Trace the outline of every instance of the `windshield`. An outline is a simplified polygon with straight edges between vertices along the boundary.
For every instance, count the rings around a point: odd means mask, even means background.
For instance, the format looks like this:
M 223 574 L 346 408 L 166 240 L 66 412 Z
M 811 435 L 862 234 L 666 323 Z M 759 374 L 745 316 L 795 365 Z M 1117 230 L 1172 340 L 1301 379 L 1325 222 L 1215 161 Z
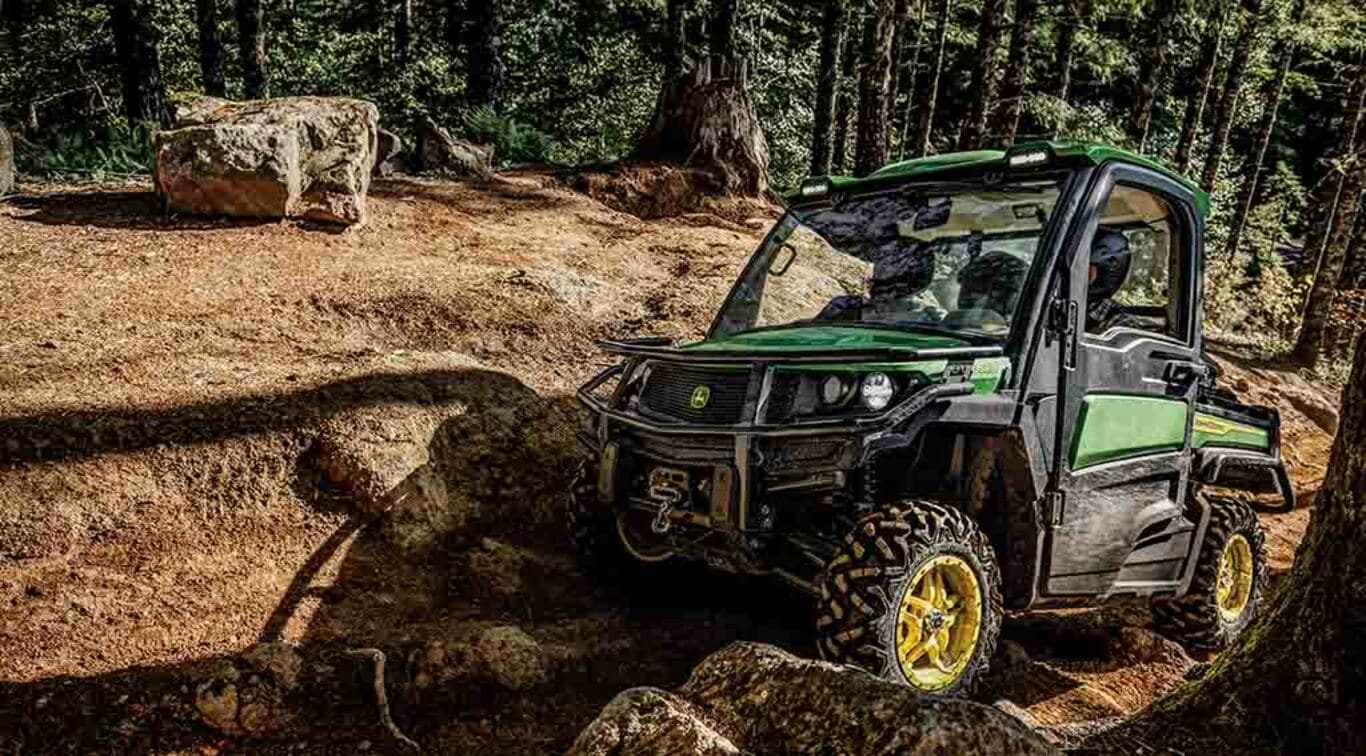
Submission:
M 756 253 L 724 307 L 713 334 L 722 337 L 752 330 L 812 325 L 846 325 L 931 331 L 996 340 L 1004 339 L 1020 305 L 1022 289 L 1059 195 L 1059 183 L 1050 181 L 993 187 L 977 184 L 917 186 L 838 199 L 831 205 L 791 209 Z

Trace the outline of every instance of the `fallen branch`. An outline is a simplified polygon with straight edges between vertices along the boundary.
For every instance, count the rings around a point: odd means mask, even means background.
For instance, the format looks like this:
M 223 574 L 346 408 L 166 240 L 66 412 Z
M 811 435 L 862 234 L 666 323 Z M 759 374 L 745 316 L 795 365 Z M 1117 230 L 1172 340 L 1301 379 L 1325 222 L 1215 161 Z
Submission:
M 393 720 L 388 702 L 384 679 L 384 673 L 386 658 L 383 652 L 376 648 L 362 648 L 358 649 L 350 649 L 345 652 L 348 656 L 360 658 L 367 658 L 372 661 L 374 670 L 373 685 L 381 722 L 395 739 L 414 751 L 421 751 L 420 745 L 402 732 Z

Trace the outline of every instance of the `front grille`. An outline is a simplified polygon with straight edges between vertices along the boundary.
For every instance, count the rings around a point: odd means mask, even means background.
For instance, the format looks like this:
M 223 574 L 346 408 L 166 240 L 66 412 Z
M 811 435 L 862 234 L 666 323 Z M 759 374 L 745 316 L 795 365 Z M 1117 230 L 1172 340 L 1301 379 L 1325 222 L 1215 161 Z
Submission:
M 652 366 L 641 396 L 641 406 L 654 413 L 695 423 L 721 425 L 741 423 L 749 385 L 749 370 L 723 370 L 666 363 L 657 363 Z M 694 400 L 702 394 L 706 394 L 704 402 Z

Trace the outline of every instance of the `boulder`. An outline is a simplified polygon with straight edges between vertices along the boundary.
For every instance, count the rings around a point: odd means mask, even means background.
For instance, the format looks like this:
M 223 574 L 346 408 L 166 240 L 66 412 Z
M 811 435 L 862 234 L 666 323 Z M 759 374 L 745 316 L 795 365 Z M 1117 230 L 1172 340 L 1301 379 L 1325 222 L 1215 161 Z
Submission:
M 399 156 L 404 146 L 402 140 L 397 134 L 381 128 L 377 135 L 377 145 L 373 171 L 375 177 L 389 176 L 398 170 Z
M 15 173 L 13 143 L 9 133 L 2 123 L 0 125 L 0 196 L 8 194 L 13 190 Z
M 293 644 L 281 642 L 257 644 L 238 657 L 218 660 L 210 666 L 195 689 L 195 707 L 204 723 L 225 734 L 263 736 L 277 733 L 294 723 L 297 718 L 296 707 L 290 697 L 298 688 L 302 661 Z
M 714 732 L 712 753 L 729 753 L 725 747 L 754 752 L 894 754 L 974 754 L 985 756 L 1052 754 L 1058 751 L 1024 723 L 999 709 L 968 701 L 923 697 L 911 688 L 887 682 L 855 668 L 804 659 L 765 644 L 735 643 L 705 659 L 673 698 L 661 691 L 632 692 L 610 704 L 576 741 L 572 754 L 649 753 L 651 743 L 683 743 Z
M 696 708 L 676 696 L 661 690 L 643 687 L 630 689 L 616 696 L 578 737 L 569 752 L 573 756 L 653 756 L 657 754 L 696 754 L 700 756 L 727 756 L 743 753 L 730 740 L 716 730 Z
M 1284 396 L 1294 408 L 1303 414 L 1312 422 L 1329 435 L 1336 435 L 1339 422 L 1339 412 L 1332 402 L 1313 389 L 1307 386 L 1287 386 L 1282 389 Z
M 296 217 L 348 225 L 364 222 L 368 187 L 376 153 L 378 111 L 372 103 L 347 98 L 295 97 L 239 102 L 208 98 L 178 98 L 176 127 L 154 134 L 155 167 L 154 178 L 157 190 L 171 210 L 191 214 L 273 218 Z
M 423 171 L 444 175 L 488 181 L 493 175 L 494 148 L 490 145 L 478 145 L 451 136 L 448 132 L 428 118 L 424 123 L 421 137 L 419 157 Z

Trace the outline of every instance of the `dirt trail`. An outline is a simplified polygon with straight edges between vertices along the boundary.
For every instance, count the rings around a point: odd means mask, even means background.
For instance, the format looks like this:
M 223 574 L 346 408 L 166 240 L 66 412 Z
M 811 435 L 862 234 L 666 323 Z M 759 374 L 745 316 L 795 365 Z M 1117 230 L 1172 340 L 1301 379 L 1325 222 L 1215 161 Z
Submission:
M 806 600 L 765 583 L 692 573 L 623 594 L 578 574 L 561 543 L 554 498 L 574 465 L 572 389 L 603 363 L 591 340 L 631 333 L 699 334 L 770 218 L 699 214 L 650 222 L 620 213 L 536 175 L 520 175 L 481 189 L 446 182 L 389 180 L 374 186 L 371 224 L 340 233 L 293 224 L 162 219 L 147 186 L 47 187 L 0 207 L 0 399 L 0 750 L 165 750 L 230 744 L 196 721 L 193 682 L 207 666 L 262 639 L 297 640 L 310 660 L 343 668 L 340 651 L 370 645 L 390 652 L 396 719 L 430 749 L 516 753 L 561 751 L 610 696 L 629 685 L 678 685 L 696 661 L 732 639 L 762 640 L 809 655 Z M 1134 711 L 1179 678 L 1185 666 L 1164 651 L 1111 642 L 1145 621 L 1141 611 L 1122 606 L 1097 613 L 1058 613 L 1009 621 L 1012 660 L 987 696 L 1011 699 L 1045 725 L 1093 721 Z M 544 676 L 519 692 L 477 676 L 431 687 L 418 683 L 433 649 L 468 643 L 491 628 L 512 625 L 533 637 Z M 1228 357 L 1228 377 L 1283 407 L 1292 474 L 1306 500 L 1317 486 L 1330 437 L 1274 387 L 1300 378 Z M 316 726 L 297 728 L 277 748 L 389 747 L 368 700 L 327 701 L 330 689 L 307 685 Z M 330 470 L 360 459 L 379 486 L 393 476 L 412 496 L 382 521 L 363 500 L 368 479 L 340 481 Z M 1267 520 L 1276 568 L 1287 568 L 1308 517 L 1304 510 Z

